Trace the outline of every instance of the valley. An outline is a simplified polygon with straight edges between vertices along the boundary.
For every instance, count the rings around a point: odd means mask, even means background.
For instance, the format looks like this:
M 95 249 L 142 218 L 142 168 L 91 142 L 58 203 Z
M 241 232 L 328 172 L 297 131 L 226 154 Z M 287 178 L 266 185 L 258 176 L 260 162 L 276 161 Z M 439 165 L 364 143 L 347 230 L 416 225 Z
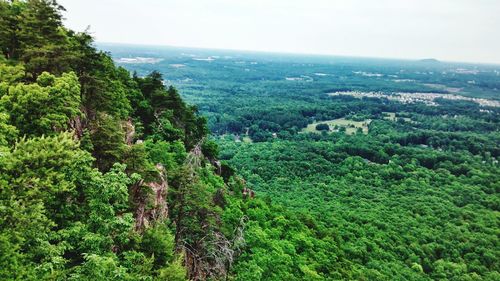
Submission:
M 105 45 L 100 48 L 112 51 L 115 57 L 150 55 L 164 60 L 155 64 L 121 64 L 141 77 L 154 69 L 161 71 L 167 81 L 180 89 L 184 98 L 196 106 L 205 117 L 220 149 L 220 158 L 234 169 L 256 193 L 256 197 L 272 204 L 271 210 L 261 210 L 250 202 L 244 214 L 248 217 L 246 250 L 236 264 L 233 272 L 238 280 L 429 280 L 494 280 L 500 277 L 496 260 L 500 252 L 498 241 L 500 126 L 498 66 L 419 61 L 410 61 L 274 54 L 196 49 L 156 48 Z

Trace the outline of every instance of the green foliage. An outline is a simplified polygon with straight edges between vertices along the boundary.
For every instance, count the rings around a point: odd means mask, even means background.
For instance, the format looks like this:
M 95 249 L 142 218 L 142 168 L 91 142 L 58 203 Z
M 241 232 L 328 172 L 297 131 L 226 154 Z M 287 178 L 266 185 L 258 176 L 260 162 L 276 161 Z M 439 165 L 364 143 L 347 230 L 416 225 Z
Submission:
M 80 87 L 78 79 L 74 73 L 65 73 L 60 77 L 56 77 L 44 71 L 37 79 L 37 83 L 28 85 L 20 83 L 9 87 L 7 92 L 0 100 L 0 107 L 5 111 L 9 112 L 11 125 L 15 125 L 21 135 L 36 136 L 53 134 L 53 133 L 67 129 L 70 120 L 80 114 L 79 106 L 80 104 Z
M 71 53 L 66 42 L 65 30 L 62 27 L 62 17 L 60 12 L 63 8 L 54 1 L 50 0 L 30 0 L 25 2 L 17 3 L 11 6 L 11 14 L 10 23 L 16 27 L 10 33 L 11 42 L 8 42 L 6 50 L 7 57 L 20 59 L 25 62 L 27 71 L 34 75 L 35 77 L 45 71 L 57 74 L 70 70 L 71 57 Z
M 205 140 L 202 144 L 201 148 L 204 156 L 210 159 L 214 159 L 218 158 L 219 154 L 219 148 L 216 142 L 212 140 Z
M 309 218 L 305 217 L 298 221 L 299 226 L 308 226 L 307 230 L 288 225 L 290 219 L 277 217 L 284 212 L 277 210 L 265 214 L 259 209 L 258 217 L 247 211 L 250 221 L 259 222 L 259 227 L 246 226 L 247 248 L 253 255 L 243 255 L 234 268 L 236 275 L 247 276 L 246 267 L 256 265 L 263 273 L 263 280 L 278 279 L 271 275 L 280 265 L 268 266 L 269 261 L 265 259 L 278 247 L 273 237 L 279 237 L 280 244 L 288 241 L 296 250 L 288 254 L 289 259 L 300 264 L 287 264 L 287 256 L 275 257 L 271 260 L 284 262 L 279 277 L 291 271 L 295 277 L 313 274 L 303 279 L 314 280 L 315 272 L 324 278 L 371 280 L 399 276 L 411 280 L 449 279 L 475 275 L 485 279 L 488 273 L 499 270 L 483 257 L 499 255 L 495 244 L 495 205 L 486 202 L 498 202 L 499 198 L 492 192 L 494 183 L 498 181 L 498 165 L 485 163 L 482 157 L 477 157 L 466 151 L 438 151 L 423 147 L 414 147 L 388 143 L 387 134 L 376 136 L 334 134 L 315 141 L 316 136 L 300 136 L 291 141 L 275 141 L 271 143 L 236 144 L 231 140 L 222 141 L 222 149 L 230 158 L 229 162 L 248 180 L 247 184 L 257 190 L 258 194 L 265 194 L 294 210 L 289 216 L 301 216 L 307 211 Z M 305 246 L 314 248 L 311 252 L 303 250 Z M 285 223 L 283 233 L 279 227 L 281 223 Z M 326 259 L 320 259 L 322 250 Z M 295 272 L 294 268 L 300 268 L 302 272 Z
M 330 129 L 328 124 L 321 123 L 315 126 L 316 130 L 321 131 L 328 131 Z
M 154 181 L 157 177 L 158 172 L 153 163 L 149 158 L 148 152 L 144 144 L 136 144 L 134 145 L 130 145 L 126 147 L 123 157 L 123 162 L 127 168 L 126 170 L 128 174 L 136 173 L 142 175 L 142 177 L 148 181 Z M 159 162 L 153 162 L 156 163 L 161 163 Z
M 17 129 L 13 126 L 8 124 L 9 119 L 9 115 L 5 113 L 0 112 L 0 147 L 5 146 L 6 146 L 13 141 L 16 137 L 18 133 Z
M 120 123 L 120 120 L 104 113 L 98 115 L 97 119 L 92 122 L 91 127 L 92 133 L 90 137 L 93 149 L 93 156 L 97 159 L 96 163 L 99 168 L 100 169 L 105 171 L 111 168 L 113 164 L 120 161 L 125 151 L 126 147 L 124 143 L 125 134 Z
M 182 264 L 182 257 L 179 257 L 173 262 L 167 266 L 161 269 L 160 268 L 159 275 L 157 279 L 157 280 L 176 281 L 183 281 L 188 280 L 187 278 L 187 274 L 186 269 Z
M 21 65 L 9 65 L 7 61 L 2 57 L 0 57 L 0 97 L 4 95 L 7 89 L 8 85 L 11 85 L 17 82 L 19 82 L 24 78 L 25 74 L 24 67 Z
M 111 58 L 104 54 L 99 53 L 93 54 L 90 50 L 84 50 L 91 53 L 86 55 L 92 57 L 92 65 L 82 65 L 84 71 L 80 76 L 80 81 L 82 85 L 82 102 L 91 118 L 99 115 L 99 112 L 103 112 L 116 118 L 125 119 L 129 114 L 131 110 L 131 104 L 127 97 L 129 91 L 132 92 L 137 91 L 132 82 L 128 72 L 120 68 L 116 68 Z M 87 44 L 91 44 L 91 41 L 83 41 Z
M 113 247 L 119 249 L 128 244 L 130 239 L 129 234 L 132 230 L 134 221 L 131 213 L 125 213 L 128 209 L 128 185 L 133 181 L 124 173 L 125 165 L 115 164 L 112 169 L 101 177 L 96 173 L 96 179 L 85 187 L 84 193 L 86 197 L 89 210 L 87 211 L 88 219 L 86 223 L 89 231 L 94 233 L 88 237 L 84 237 L 84 247 L 86 247 L 83 252 L 88 253 L 103 253 L 111 251 Z
M 172 260 L 175 246 L 174 237 L 170 231 L 165 224 L 159 224 L 147 229 L 143 236 L 140 247 L 145 254 L 153 258 L 154 258 L 154 264 L 155 268 L 161 268 L 167 265 L 167 262 Z
M 154 72 L 145 78 L 133 77 L 126 69 L 116 67 L 110 55 L 95 50 L 92 37 L 86 33 L 75 33 L 62 27 L 61 7 L 53 0 L 28 0 L 24 1 L 0 1 L 0 178 L 0 280 L 187 280 L 201 274 L 210 278 L 225 276 L 229 263 L 225 260 L 221 262 L 215 250 L 220 240 L 228 245 L 224 250 L 232 252 L 227 239 L 219 230 L 226 227 L 220 224 L 221 208 L 225 186 L 205 157 L 197 152 L 207 132 L 206 119 L 198 115 L 196 108 L 185 103 L 174 87 L 165 88 L 161 76 Z M 214 162 L 217 153 L 215 144 L 206 142 L 202 149 Z M 188 264 L 197 255 L 203 256 L 199 265 Z
M 223 233 L 236 239 L 240 223 L 244 221 L 244 243 L 239 243 L 240 254 L 231 270 L 231 280 L 496 280 L 499 270 L 493 258 L 499 255 L 497 213 L 500 200 L 498 195 L 499 107 L 480 106 L 472 102 L 435 98 L 436 106 L 429 106 L 423 103 L 401 103 L 388 99 L 329 96 L 331 92 L 342 91 L 382 92 L 389 94 L 401 92 L 418 93 L 435 92 L 477 98 L 487 98 L 497 102 L 500 86 L 496 67 L 445 63 L 431 66 L 407 61 L 399 61 L 297 56 L 282 56 L 211 50 L 195 50 L 198 56 L 220 56 L 209 64 L 181 55 L 186 50 L 104 45 L 106 49 L 114 50 L 116 57 L 138 56 L 147 52 L 164 59 L 156 64 L 122 64 L 146 76 L 152 67 L 161 69 L 180 89 L 184 98 L 198 105 L 208 122 L 220 147 L 221 167 L 219 171 L 235 198 L 228 196 L 223 201 Z M 308 125 L 338 118 L 361 121 L 370 120 L 367 135 L 357 134 L 346 136 L 344 125 L 327 134 L 305 134 L 302 129 Z M 481 70 L 475 74 L 457 73 L 454 69 L 469 69 L 473 67 Z M 255 192 L 255 199 L 241 199 L 249 187 Z M 288 81 L 285 77 L 311 77 L 310 81 Z M 233 169 L 246 180 L 246 185 L 233 176 Z M 189 67 L 172 68 L 168 64 L 184 64 Z M 381 74 L 376 76 L 363 76 L 360 72 Z M 347 127 L 347 133 L 355 132 L 355 128 Z
M 180 272 L 179 263 L 173 261 L 174 239 L 165 225 L 148 229 L 140 239 L 134 231 L 134 218 L 130 212 L 128 187 L 140 179 L 138 175 L 127 176 L 124 165 L 115 164 L 108 173 L 103 174 L 91 167 L 93 160 L 89 153 L 79 149 L 79 144 L 74 141 L 72 135 L 65 133 L 50 137 L 45 137 L 22 140 L 16 144 L 12 152 L 0 158 L 2 172 L 0 193 L 1 215 L 0 247 L 3 249 L 0 256 L 1 272 L 3 279 L 17 278 L 30 279 L 49 279 L 65 276 L 71 280 L 101 280 L 112 277 L 125 280 L 136 280 L 155 275 L 152 268 L 168 268 L 175 273 Z M 131 247 L 143 252 L 129 251 Z
M 11 277 L 32 278 L 36 276 L 48 276 L 50 267 L 56 270 L 61 268 L 65 262 L 62 253 L 66 247 L 64 244 L 54 243 L 55 235 L 54 230 L 59 222 L 63 226 L 68 219 L 72 218 L 77 210 L 77 205 L 67 204 L 75 195 L 78 189 L 77 178 L 86 172 L 84 167 L 90 165 L 92 160 L 89 155 L 79 150 L 77 145 L 69 134 L 62 134 L 48 138 L 44 137 L 26 140 L 21 140 L 15 147 L 12 152 L 3 159 L 2 186 L 0 192 L 2 216 L 0 236 L 11 246 L 12 257 L 2 256 L 2 264 L 7 259 L 18 257 L 16 261 L 23 270 L 15 269 L 1 273 Z M 38 265 L 35 269 L 34 264 Z
M 498 214 L 500 202 L 498 194 L 500 144 L 498 108 L 477 105 L 471 102 L 435 99 L 436 107 L 421 103 L 403 104 L 391 100 L 325 95 L 329 92 L 350 90 L 377 91 L 447 92 L 446 87 L 462 88 L 460 95 L 498 99 L 498 71 L 490 66 L 480 66 L 478 74 L 444 74 L 459 66 L 452 63 L 432 68 L 411 63 L 341 59 L 325 63 L 326 58 L 279 58 L 268 55 L 240 55 L 208 64 L 163 51 L 169 62 L 190 63 L 192 67 L 171 69 L 167 77 L 181 88 L 184 97 L 200 106 L 214 132 L 224 136 L 207 137 L 207 120 L 197 112 L 199 107 L 188 105 L 174 86 L 165 87 L 161 74 L 151 69 L 151 65 L 127 65 L 141 72 L 140 76 L 115 65 L 110 55 L 97 50 L 90 35 L 71 31 L 62 26 L 61 7 L 53 0 L 30 0 L 22 1 L 0 1 L 0 201 L 0 280 L 483 280 L 499 280 Z M 320 134 L 298 133 L 309 124 L 337 118 L 370 119 L 368 134 L 344 135 L 343 131 Z M 381 73 L 374 78 L 360 77 L 359 71 Z M 283 77 L 312 77 L 306 80 L 289 81 Z M 394 118 L 386 118 L 386 112 L 394 112 Z M 329 130 L 319 124 L 317 130 Z
M 187 155 L 185 147 L 181 141 L 168 142 L 164 141 L 157 141 L 147 140 L 145 143 L 145 147 L 148 153 L 148 157 L 154 163 L 160 163 L 165 167 L 167 171 L 172 171 L 177 169 L 183 164 L 186 159 Z
M 163 84 L 161 75 L 154 71 L 144 78 L 134 77 L 135 81 L 141 90 L 142 95 L 136 94 L 132 100 L 132 105 L 135 110 L 135 115 L 140 119 L 143 126 L 145 134 L 151 134 L 153 139 L 157 140 L 174 141 L 179 140 L 183 141 L 186 146 L 187 150 L 191 149 L 207 134 L 206 121 L 204 117 L 197 115 L 197 108 L 193 106 L 189 106 L 184 102 L 175 88 L 170 87 L 166 90 Z

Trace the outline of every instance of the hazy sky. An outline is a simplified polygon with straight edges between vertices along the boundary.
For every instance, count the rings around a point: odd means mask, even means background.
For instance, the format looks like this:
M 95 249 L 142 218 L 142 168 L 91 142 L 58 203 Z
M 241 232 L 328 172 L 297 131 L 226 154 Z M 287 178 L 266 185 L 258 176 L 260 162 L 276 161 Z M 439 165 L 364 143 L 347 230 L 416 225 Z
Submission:
M 97 41 L 178 46 L 324 54 L 417 59 L 424 58 L 436 58 L 441 60 L 500 63 L 500 0 L 175 0 L 58 0 L 68 10 L 65 14 L 67 26 L 77 31 L 83 31 L 88 25 Z

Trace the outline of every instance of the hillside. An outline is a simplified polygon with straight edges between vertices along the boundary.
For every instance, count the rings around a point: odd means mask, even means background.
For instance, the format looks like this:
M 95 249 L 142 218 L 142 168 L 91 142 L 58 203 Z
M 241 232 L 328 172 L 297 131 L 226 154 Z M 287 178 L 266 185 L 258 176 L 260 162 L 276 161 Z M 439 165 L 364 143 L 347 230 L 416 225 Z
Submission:
M 186 104 L 174 87 L 165 87 L 160 73 L 153 72 L 144 77 L 132 76 L 127 70 L 115 66 L 108 54 L 95 49 L 92 37 L 85 33 L 76 33 L 65 28 L 61 22 L 62 7 L 54 1 L 32 0 L 28 1 L 0 1 L 0 178 L 0 280 L 202 280 L 225 277 L 244 240 L 240 231 L 243 227 L 243 216 L 226 218 L 235 211 L 227 206 L 227 199 L 244 206 L 241 181 L 217 160 L 217 145 L 207 138 L 206 119 L 198 114 L 196 107 Z

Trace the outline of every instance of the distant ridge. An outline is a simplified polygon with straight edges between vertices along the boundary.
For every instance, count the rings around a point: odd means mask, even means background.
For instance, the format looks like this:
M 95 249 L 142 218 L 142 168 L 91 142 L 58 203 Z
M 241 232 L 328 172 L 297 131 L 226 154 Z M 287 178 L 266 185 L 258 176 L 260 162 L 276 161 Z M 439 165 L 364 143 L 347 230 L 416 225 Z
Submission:
M 428 59 L 423 59 L 419 60 L 419 62 L 434 63 L 440 63 L 440 61 L 436 59 L 432 58 L 426 58 Z

